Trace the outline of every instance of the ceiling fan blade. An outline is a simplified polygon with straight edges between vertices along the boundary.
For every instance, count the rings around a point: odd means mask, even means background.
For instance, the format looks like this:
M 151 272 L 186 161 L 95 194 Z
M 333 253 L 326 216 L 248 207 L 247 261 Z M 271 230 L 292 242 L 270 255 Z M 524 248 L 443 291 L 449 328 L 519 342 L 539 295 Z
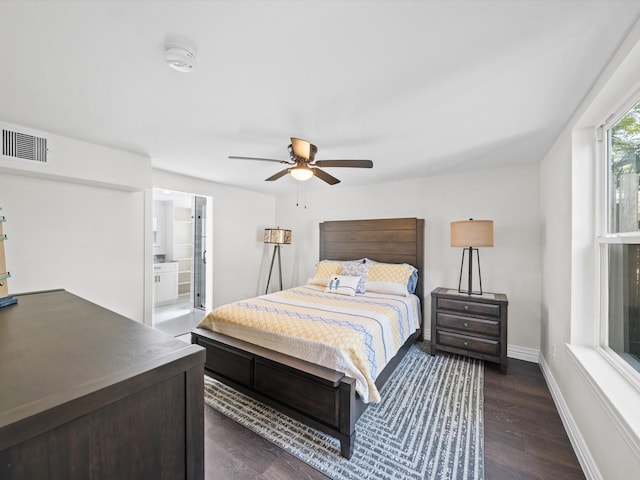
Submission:
M 267 158 L 251 157 L 233 156 L 229 156 L 228 159 L 232 159 L 233 160 L 237 159 L 244 160 L 252 160 L 265 161 L 281 163 L 287 164 L 291 164 L 293 163 L 283 160 L 271 159 Z
M 315 156 L 317 152 L 317 148 L 315 145 L 311 144 L 310 147 L 310 151 L 308 160 L 310 161 L 308 162 L 313 162 L 315 158 Z
M 334 184 L 340 183 L 340 180 L 318 168 L 313 168 L 314 175 L 320 179 L 331 185 L 336 185 Z
M 315 157 L 316 152 L 317 154 L 317 147 L 309 142 L 305 140 L 291 137 L 291 144 L 294 154 L 298 157 L 312 161 Z
M 274 181 L 288 174 L 290 169 L 287 168 L 277 173 L 266 179 L 264 180 L 267 181 Z
M 322 167 L 342 167 L 365 168 L 372 168 L 374 163 L 370 160 L 319 160 L 314 163 L 314 165 Z

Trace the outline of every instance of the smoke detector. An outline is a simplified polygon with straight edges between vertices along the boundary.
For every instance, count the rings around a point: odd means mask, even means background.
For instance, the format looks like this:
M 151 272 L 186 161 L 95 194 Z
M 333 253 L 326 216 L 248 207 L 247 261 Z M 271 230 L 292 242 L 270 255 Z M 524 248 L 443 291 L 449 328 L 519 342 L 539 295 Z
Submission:
M 165 50 L 165 60 L 170 67 L 181 72 L 190 72 L 194 69 L 196 62 L 196 57 L 194 52 L 183 47 L 177 46 L 167 46 Z

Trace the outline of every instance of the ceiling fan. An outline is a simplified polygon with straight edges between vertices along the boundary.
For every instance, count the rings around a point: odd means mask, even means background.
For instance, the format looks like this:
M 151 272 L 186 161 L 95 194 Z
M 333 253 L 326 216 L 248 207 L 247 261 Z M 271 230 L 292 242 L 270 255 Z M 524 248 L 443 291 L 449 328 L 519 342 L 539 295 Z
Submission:
M 254 160 L 276 162 L 292 166 L 269 177 L 264 181 L 274 181 L 290 173 L 294 179 L 301 181 L 305 181 L 315 176 L 331 185 L 337 184 L 341 181 L 317 167 L 342 167 L 365 168 L 372 168 L 374 163 L 370 160 L 315 160 L 315 156 L 317 152 L 317 147 L 309 142 L 298 138 L 291 138 L 291 143 L 288 147 L 290 157 L 290 161 L 264 158 L 233 156 L 227 157 L 231 159 Z

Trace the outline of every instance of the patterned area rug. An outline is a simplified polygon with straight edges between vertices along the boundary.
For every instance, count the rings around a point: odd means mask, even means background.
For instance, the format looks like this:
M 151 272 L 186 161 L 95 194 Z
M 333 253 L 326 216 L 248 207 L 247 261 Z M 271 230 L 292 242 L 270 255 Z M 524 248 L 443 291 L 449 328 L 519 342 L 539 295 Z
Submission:
M 431 355 L 413 345 L 403 360 L 381 391 L 383 402 L 370 406 L 357 422 L 355 449 L 350 461 L 340 456 L 339 442 L 334 438 L 310 428 L 210 378 L 205 376 L 205 403 L 250 429 L 335 480 L 388 479 L 482 479 L 484 474 L 483 433 L 483 365 L 481 361 L 453 355 Z

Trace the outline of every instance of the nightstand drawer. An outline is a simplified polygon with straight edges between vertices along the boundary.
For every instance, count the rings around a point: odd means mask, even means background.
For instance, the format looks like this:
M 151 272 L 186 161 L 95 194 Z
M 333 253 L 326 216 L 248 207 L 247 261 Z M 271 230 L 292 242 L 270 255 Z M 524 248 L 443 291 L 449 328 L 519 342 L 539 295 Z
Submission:
M 499 341 L 480 338 L 437 330 L 437 343 L 441 345 L 457 348 L 470 352 L 470 351 L 493 356 L 500 354 L 500 346 Z
M 500 322 L 497 320 L 488 320 L 464 316 L 460 316 L 453 313 L 444 313 L 438 312 L 436 319 L 438 327 L 442 327 L 459 330 L 463 333 L 467 332 L 472 333 L 478 333 L 490 336 L 500 337 Z
M 500 316 L 500 305 L 483 303 L 464 300 L 459 300 L 447 298 L 438 298 L 437 309 L 445 309 L 458 311 L 470 314 L 488 315 L 498 317 Z

